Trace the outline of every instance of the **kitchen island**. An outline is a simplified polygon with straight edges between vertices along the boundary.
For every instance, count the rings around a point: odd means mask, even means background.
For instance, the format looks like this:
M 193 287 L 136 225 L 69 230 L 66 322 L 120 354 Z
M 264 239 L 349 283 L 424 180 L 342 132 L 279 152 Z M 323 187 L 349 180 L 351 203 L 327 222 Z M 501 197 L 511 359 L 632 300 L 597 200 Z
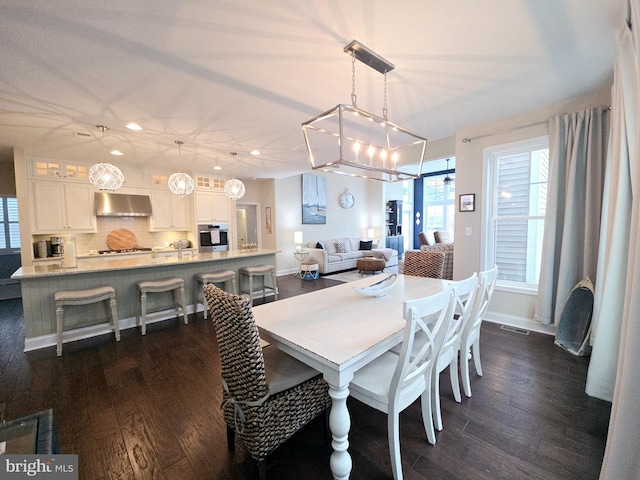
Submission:
M 17 270 L 11 278 L 19 280 L 21 284 L 25 329 L 25 351 L 56 345 L 56 318 L 53 297 L 55 292 L 65 290 L 81 290 L 107 285 L 115 288 L 120 330 L 136 327 L 136 317 L 140 300 L 135 282 L 147 280 L 159 280 L 169 277 L 179 277 L 184 279 L 189 314 L 203 309 L 191 304 L 194 298 L 195 274 L 208 273 L 217 270 L 234 270 L 238 276 L 239 268 L 266 264 L 275 265 L 276 250 L 255 249 L 205 253 L 179 258 L 141 258 L 137 256 L 115 256 L 78 259 L 76 268 L 62 268 L 58 265 L 25 266 Z M 65 330 L 73 328 L 83 329 L 87 332 L 82 338 L 109 333 L 109 319 L 106 307 L 100 303 L 65 310 Z M 148 301 L 148 309 L 162 309 L 164 305 L 172 305 L 171 297 L 167 294 L 155 294 Z M 166 310 L 148 318 L 147 324 L 175 317 L 174 310 L 168 306 Z M 238 277 L 239 291 L 249 290 Z M 254 287 L 254 295 L 262 295 L 260 287 Z

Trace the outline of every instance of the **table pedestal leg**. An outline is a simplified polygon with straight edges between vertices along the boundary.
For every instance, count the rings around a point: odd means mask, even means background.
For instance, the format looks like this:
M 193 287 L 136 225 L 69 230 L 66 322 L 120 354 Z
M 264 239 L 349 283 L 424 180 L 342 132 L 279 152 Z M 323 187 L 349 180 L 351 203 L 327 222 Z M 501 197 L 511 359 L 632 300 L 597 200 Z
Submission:
M 332 399 L 332 404 L 329 419 L 329 424 L 332 436 L 332 442 L 333 452 L 330 459 L 330 466 L 334 479 L 341 480 L 345 480 L 349 478 L 352 466 L 352 460 L 347 450 L 349 445 L 348 438 L 348 433 L 350 429 L 350 419 L 346 401 L 349 395 L 348 386 L 337 388 L 330 385 L 329 394 Z

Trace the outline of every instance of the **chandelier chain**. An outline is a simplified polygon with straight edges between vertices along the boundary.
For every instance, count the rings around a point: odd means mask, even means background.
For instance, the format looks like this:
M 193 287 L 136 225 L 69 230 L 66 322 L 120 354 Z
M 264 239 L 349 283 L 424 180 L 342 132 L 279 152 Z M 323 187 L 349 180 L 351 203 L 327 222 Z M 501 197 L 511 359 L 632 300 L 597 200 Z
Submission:
M 388 119 L 387 97 L 387 73 L 385 70 L 384 77 L 384 94 L 383 113 L 383 117 L 386 122 Z
M 355 64 L 355 56 L 352 56 L 352 91 L 351 96 L 352 106 L 357 107 L 356 83 Z

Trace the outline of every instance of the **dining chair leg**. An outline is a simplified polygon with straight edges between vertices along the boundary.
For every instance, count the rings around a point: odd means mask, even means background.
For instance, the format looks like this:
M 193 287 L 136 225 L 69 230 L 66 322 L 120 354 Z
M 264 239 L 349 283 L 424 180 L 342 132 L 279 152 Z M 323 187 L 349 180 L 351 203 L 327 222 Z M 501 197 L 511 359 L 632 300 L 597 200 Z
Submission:
M 473 355 L 474 362 L 478 376 L 483 376 L 481 363 L 480 358 L 480 344 L 479 337 L 474 343 L 472 347 Z
M 452 360 L 450 364 L 449 369 L 451 384 L 452 389 L 455 401 L 460 404 L 461 400 L 461 394 L 459 381 L 458 374 L 458 355 L 456 354 Z
M 434 429 L 432 417 L 431 392 L 425 390 L 421 396 L 421 404 L 423 424 L 427 435 L 427 438 L 430 444 L 435 445 L 436 441 L 435 431 Z
M 227 441 L 228 449 L 230 450 L 234 450 L 235 446 L 235 431 L 228 424 L 226 428 L 227 437 Z
M 469 368 L 469 361 L 470 361 L 467 357 L 466 351 L 460 350 L 460 355 L 464 357 L 460 360 L 460 372 L 462 380 L 463 388 L 466 397 L 471 397 L 470 377 Z
M 262 480 L 266 480 L 266 459 L 265 459 L 258 462 L 259 479 Z
M 438 431 L 442 431 L 442 422 L 440 406 L 440 398 L 439 381 L 440 375 L 435 369 L 432 376 L 431 390 L 432 406 L 431 404 L 433 422 L 434 426 Z
M 391 460 L 391 464 L 394 480 L 398 480 L 403 478 L 400 452 L 399 429 L 399 412 L 392 408 L 388 413 L 388 436 L 389 448 Z

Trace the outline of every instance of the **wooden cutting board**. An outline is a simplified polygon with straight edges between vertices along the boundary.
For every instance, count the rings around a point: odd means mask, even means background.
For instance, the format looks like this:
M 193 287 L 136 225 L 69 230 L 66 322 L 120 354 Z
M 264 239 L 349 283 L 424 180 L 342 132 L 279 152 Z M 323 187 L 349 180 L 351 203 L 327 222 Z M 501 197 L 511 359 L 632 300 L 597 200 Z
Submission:
M 135 234 L 129 230 L 125 229 L 115 229 L 108 234 L 107 239 L 107 244 L 110 249 L 115 250 L 127 249 L 140 248 L 137 244 L 137 240 Z

